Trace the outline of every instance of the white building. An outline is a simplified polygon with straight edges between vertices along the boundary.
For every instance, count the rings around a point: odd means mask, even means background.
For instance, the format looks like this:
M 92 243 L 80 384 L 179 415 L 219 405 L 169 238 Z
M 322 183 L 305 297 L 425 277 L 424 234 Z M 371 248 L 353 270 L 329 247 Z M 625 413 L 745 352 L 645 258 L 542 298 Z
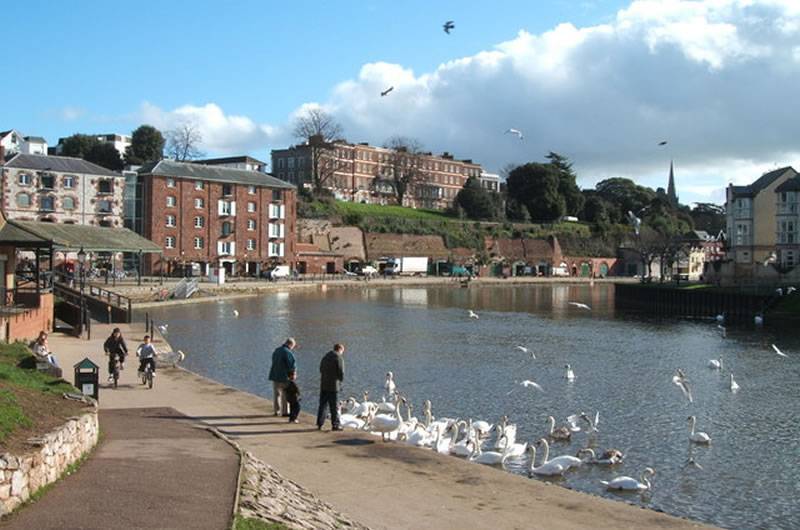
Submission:
M 124 157 L 127 149 L 131 144 L 132 140 L 131 136 L 110 133 L 108 134 L 89 134 L 89 136 L 93 136 L 100 142 L 110 144 L 119 152 L 121 157 Z M 66 138 L 59 138 L 58 143 L 55 148 L 55 154 L 60 155 L 63 153 L 63 144 Z
M 14 154 L 20 152 L 25 139 L 17 130 L 12 129 L 10 130 L 0 132 L 0 146 L 5 147 L 5 153 L 8 155 Z
M 48 146 L 47 142 L 44 138 L 36 136 L 25 136 L 19 153 L 25 154 L 42 155 L 48 155 Z
M 479 178 L 481 185 L 483 188 L 493 192 L 500 192 L 500 183 L 501 179 L 499 174 L 490 173 L 482 171 Z

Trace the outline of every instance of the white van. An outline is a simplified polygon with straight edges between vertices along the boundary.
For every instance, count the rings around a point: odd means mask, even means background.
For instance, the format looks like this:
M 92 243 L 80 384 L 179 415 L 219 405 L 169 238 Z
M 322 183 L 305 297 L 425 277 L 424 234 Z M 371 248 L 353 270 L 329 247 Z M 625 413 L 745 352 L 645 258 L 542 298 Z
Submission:
M 271 280 L 275 280 L 289 278 L 291 275 L 291 271 L 289 266 L 283 265 L 285 266 L 277 266 L 269 271 L 269 277 Z

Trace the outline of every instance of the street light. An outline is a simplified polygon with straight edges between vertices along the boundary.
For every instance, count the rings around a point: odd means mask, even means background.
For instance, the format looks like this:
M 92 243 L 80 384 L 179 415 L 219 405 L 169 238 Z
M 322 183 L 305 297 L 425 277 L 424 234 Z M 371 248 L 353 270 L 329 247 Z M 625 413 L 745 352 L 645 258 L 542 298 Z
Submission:
M 86 325 L 85 312 L 84 285 L 84 267 L 86 259 L 86 253 L 82 246 L 77 255 L 79 264 L 80 298 L 80 333 L 83 334 L 85 323 Z

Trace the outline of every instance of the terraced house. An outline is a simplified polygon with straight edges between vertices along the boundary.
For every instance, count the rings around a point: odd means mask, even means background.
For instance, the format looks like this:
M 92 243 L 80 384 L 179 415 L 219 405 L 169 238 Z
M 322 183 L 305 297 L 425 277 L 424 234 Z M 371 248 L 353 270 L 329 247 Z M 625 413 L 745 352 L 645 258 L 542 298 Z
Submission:
M 137 200 L 142 210 L 142 235 L 163 247 L 163 257 L 153 256 L 145 266 L 150 273 L 174 273 L 179 272 L 206 275 L 216 268 L 224 269 L 227 275 L 259 275 L 263 269 L 277 265 L 296 265 L 296 190 L 294 186 L 261 172 L 198 164 L 163 160 L 142 166 L 138 173 Z
M 19 153 L 2 166 L 2 209 L 8 219 L 114 227 L 122 227 L 124 177 L 120 174 L 79 158 L 26 154 Z

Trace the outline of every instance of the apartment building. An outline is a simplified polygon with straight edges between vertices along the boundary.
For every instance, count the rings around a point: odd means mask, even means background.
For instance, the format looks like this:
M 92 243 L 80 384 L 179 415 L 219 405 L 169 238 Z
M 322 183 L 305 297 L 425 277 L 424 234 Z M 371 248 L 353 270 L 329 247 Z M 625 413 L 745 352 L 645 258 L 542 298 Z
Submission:
M 315 169 L 324 178 L 323 186 L 333 192 L 338 199 L 356 202 L 383 204 L 397 203 L 394 176 L 397 171 L 412 171 L 418 175 L 414 184 L 403 199 L 403 205 L 413 207 L 443 209 L 451 205 L 456 195 L 469 177 L 480 177 L 482 171 L 481 166 L 468 159 L 460 161 L 448 152 L 436 156 L 431 153 L 413 154 L 404 151 L 372 146 L 367 143 L 350 144 L 344 141 L 335 141 L 327 147 L 317 147 L 319 140 L 312 138 L 308 143 L 271 151 L 273 175 L 297 186 L 311 187 Z
M 795 266 L 800 260 L 800 247 L 798 243 L 798 209 L 797 205 L 800 188 L 797 172 L 790 166 L 767 172 L 751 184 L 744 186 L 729 185 L 726 194 L 726 215 L 728 255 L 738 265 L 746 267 L 778 260 L 783 266 Z
M 2 208 L 8 219 L 116 227 L 123 227 L 123 203 L 124 177 L 120 174 L 79 158 L 26 154 L 18 153 L 1 167 L 2 173 Z
M 137 200 L 141 207 L 142 235 L 163 247 L 163 258 L 154 256 L 148 265 L 150 272 L 171 274 L 181 270 L 205 275 L 217 268 L 224 268 L 228 275 L 258 275 L 266 268 L 282 264 L 294 266 L 296 261 L 296 188 L 265 173 L 190 163 L 163 160 L 142 166 L 138 171 Z

